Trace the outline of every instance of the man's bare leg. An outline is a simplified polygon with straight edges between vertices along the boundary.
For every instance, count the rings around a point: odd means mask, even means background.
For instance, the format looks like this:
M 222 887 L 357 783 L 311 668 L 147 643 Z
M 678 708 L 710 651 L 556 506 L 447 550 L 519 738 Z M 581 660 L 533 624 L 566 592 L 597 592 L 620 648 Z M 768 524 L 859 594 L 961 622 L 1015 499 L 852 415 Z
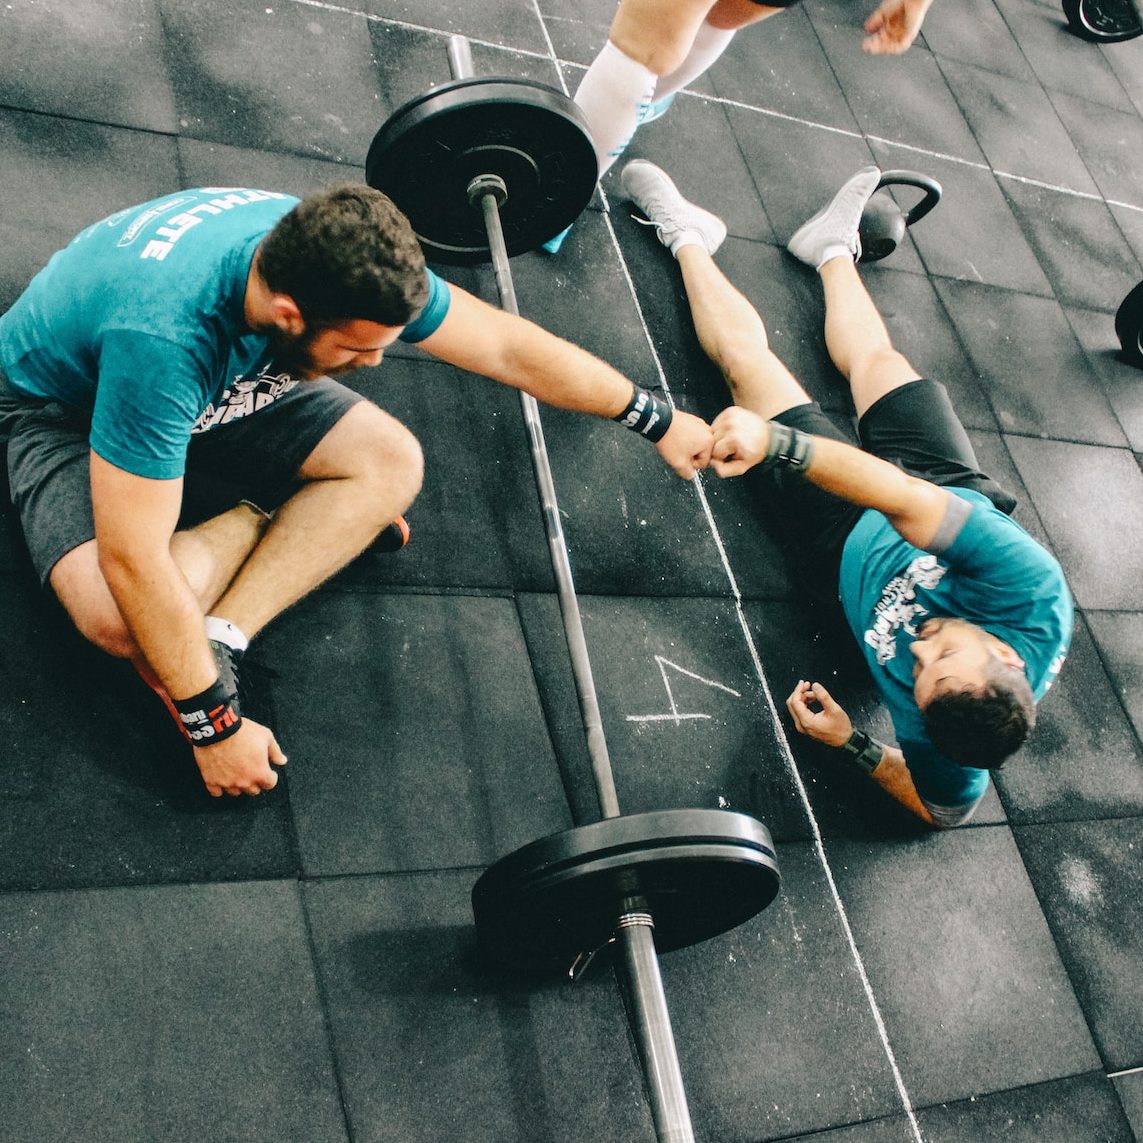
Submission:
M 725 276 L 705 249 L 696 243 L 680 246 L 676 253 L 682 272 L 696 332 L 706 353 L 720 368 L 729 386 L 734 403 L 770 420 L 785 410 L 810 402 L 810 398 L 800 384 L 770 348 L 764 324 L 756 309 Z
M 893 347 L 888 331 L 860 276 L 852 257 L 841 256 L 824 263 L 819 270 L 826 301 L 825 334 L 827 348 L 837 369 L 849 380 L 856 410 L 859 417 L 881 397 L 900 386 L 919 379 L 920 375 L 902 354 Z
M 277 511 L 256 546 L 211 610 L 251 638 L 271 620 L 361 553 L 389 523 L 409 507 L 421 486 L 423 463 L 418 442 L 399 422 L 375 406 L 362 402 L 350 409 L 307 458 L 299 473 L 307 483 Z
M 273 523 L 245 504 L 172 537 L 171 554 L 203 610 L 227 619 L 250 638 L 275 616 L 362 551 L 412 501 L 420 487 L 422 462 L 419 444 L 399 422 L 371 404 L 361 403 L 352 407 L 308 457 L 300 473 L 309 482 L 277 512 Z M 112 656 L 135 659 L 139 653 L 99 568 L 97 543 L 92 539 L 60 558 L 50 574 L 50 585 L 81 634 Z
M 172 556 L 205 613 L 209 611 L 257 544 L 266 526 L 267 517 L 249 505 L 241 504 L 190 529 L 176 533 L 171 540 Z M 134 657 L 138 650 L 127 631 L 115 602 L 99 568 L 97 541 L 91 540 L 77 547 L 60 559 L 52 570 L 49 580 L 53 590 L 81 634 L 110 654 L 123 658 Z

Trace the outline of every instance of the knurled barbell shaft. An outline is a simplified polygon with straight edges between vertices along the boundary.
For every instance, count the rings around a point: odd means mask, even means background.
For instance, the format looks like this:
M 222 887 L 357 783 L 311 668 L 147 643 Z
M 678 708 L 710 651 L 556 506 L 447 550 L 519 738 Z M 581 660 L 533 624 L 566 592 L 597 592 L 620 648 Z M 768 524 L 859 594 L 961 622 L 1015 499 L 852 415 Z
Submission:
M 617 918 L 615 939 L 622 955 L 633 1023 L 659 1143 L 693 1143 L 694 1136 L 653 938 L 651 917 L 631 911 Z M 561 612 L 601 813 L 606 819 L 621 816 L 564 533 L 537 402 L 530 394 L 520 391 L 520 399 L 545 526 Z M 501 307 L 515 316 L 520 316 L 499 211 L 500 190 L 484 189 L 485 181 L 478 176 L 470 186 L 470 203 L 482 211 Z M 454 80 L 472 76 L 471 52 L 467 39 L 455 35 L 449 40 L 448 57 Z

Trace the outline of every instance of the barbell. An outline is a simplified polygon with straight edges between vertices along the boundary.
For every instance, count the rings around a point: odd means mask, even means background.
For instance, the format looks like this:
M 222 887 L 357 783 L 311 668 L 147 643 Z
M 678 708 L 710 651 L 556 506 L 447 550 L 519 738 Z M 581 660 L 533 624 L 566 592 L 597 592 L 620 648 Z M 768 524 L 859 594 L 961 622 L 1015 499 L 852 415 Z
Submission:
M 621 816 L 537 402 L 523 391 L 520 398 L 601 818 L 537 840 L 499 859 L 479 876 L 471 893 L 478 944 L 489 959 L 518 971 L 579 976 L 593 960 L 620 966 L 658 1140 L 679 1143 L 694 1139 L 656 952 L 686 947 L 735 927 L 767 907 L 779 892 L 779 871 L 770 835 L 763 823 L 745 814 L 713 809 L 680 809 Z M 597 158 L 583 114 L 571 99 L 554 87 L 528 80 L 474 77 L 468 40 L 453 35 L 447 50 L 453 80 L 403 105 L 380 127 L 366 157 L 366 182 L 389 196 L 408 217 L 429 259 L 449 264 L 493 263 L 502 309 L 519 314 L 508 257 L 534 249 L 569 226 L 588 205 L 597 180 Z

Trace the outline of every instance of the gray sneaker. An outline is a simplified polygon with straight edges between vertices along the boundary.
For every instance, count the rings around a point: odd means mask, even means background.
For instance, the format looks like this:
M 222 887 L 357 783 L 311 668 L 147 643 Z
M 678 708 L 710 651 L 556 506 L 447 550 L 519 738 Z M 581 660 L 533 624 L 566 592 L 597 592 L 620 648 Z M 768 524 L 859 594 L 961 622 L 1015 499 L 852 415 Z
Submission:
M 847 255 L 856 260 L 860 255 L 859 226 L 863 210 L 881 178 L 881 171 L 876 165 L 870 165 L 863 168 L 846 182 L 827 205 L 815 214 L 794 233 L 787 246 L 788 251 L 803 262 L 817 269 L 833 258 Z
M 629 197 L 647 217 L 649 225 L 655 225 L 660 241 L 674 254 L 683 245 L 699 244 L 712 256 L 721 245 L 727 234 L 726 225 L 714 214 L 686 200 L 666 173 L 647 160 L 632 160 L 622 171 L 621 184 Z

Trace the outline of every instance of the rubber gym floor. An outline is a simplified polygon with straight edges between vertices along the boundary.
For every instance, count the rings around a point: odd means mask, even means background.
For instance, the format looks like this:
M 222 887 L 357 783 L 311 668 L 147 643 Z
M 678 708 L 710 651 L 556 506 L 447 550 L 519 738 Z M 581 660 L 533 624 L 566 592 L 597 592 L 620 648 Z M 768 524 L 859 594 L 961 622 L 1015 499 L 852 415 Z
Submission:
M 1124 1141 L 1143 1131 L 1143 374 L 1117 360 L 1113 312 L 1143 274 L 1143 40 L 1098 47 L 1071 36 L 1050 0 L 936 0 L 915 48 L 899 59 L 863 56 L 859 27 L 872 3 L 809 0 L 738 37 L 720 63 L 631 145 L 730 224 L 719 262 L 766 316 L 775 348 L 830 411 L 849 415 L 845 386 L 825 361 L 815 276 L 782 251 L 790 232 L 864 162 L 921 170 L 942 182 L 943 202 L 867 280 L 901 349 L 949 387 L 987 469 L 1021 495 L 1017 518 L 1061 558 L 1079 609 L 1072 653 L 1029 747 L 1005 769 L 970 827 L 933 835 L 834 755 L 792 734 L 783 700 L 798 677 L 822 678 L 861 724 L 889 733 L 837 611 L 807 599 L 749 480 L 680 482 L 645 444 L 613 424 L 545 409 L 543 417 L 623 810 L 724 807 L 757 815 L 773 833 L 783 878 L 778 900 L 732 933 L 662 957 L 662 972 L 697 1137 L 704 1141 Z M 279 789 L 256 800 L 212 802 L 166 716 L 129 669 L 85 647 L 35 587 L 10 508 L 0 524 L 0 1136 L 16 1141 L 629 1141 L 654 1135 L 617 979 L 606 966 L 571 984 L 529 981 L 489 966 L 477 955 L 468 893 L 483 868 L 526 841 L 598 817 L 516 395 L 403 347 L 352 380 L 423 441 L 428 471 L 404 552 L 363 556 L 256 640 L 247 672 L 255 704 L 291 757 Z M 122 207 L 192 185 L 251 186 L 294 192 L 361 177 L 372 135 L 398 105 L 448 77 L 446 34 L 470 36 L 478 74 L 533 77 L 573 91 L 610 23 L 610 0 L 9 0 L 0 12 L 0 308 L 80 228 Z M 648 230 L 633 223 L 613 173 L 557 257 L 529 253 L 512 261 L 522 312 L 710 418 L 728 395 L 693 337 L 676 267 Z M 446 271 L 456 283 L 495 300 L 489 267 Z

